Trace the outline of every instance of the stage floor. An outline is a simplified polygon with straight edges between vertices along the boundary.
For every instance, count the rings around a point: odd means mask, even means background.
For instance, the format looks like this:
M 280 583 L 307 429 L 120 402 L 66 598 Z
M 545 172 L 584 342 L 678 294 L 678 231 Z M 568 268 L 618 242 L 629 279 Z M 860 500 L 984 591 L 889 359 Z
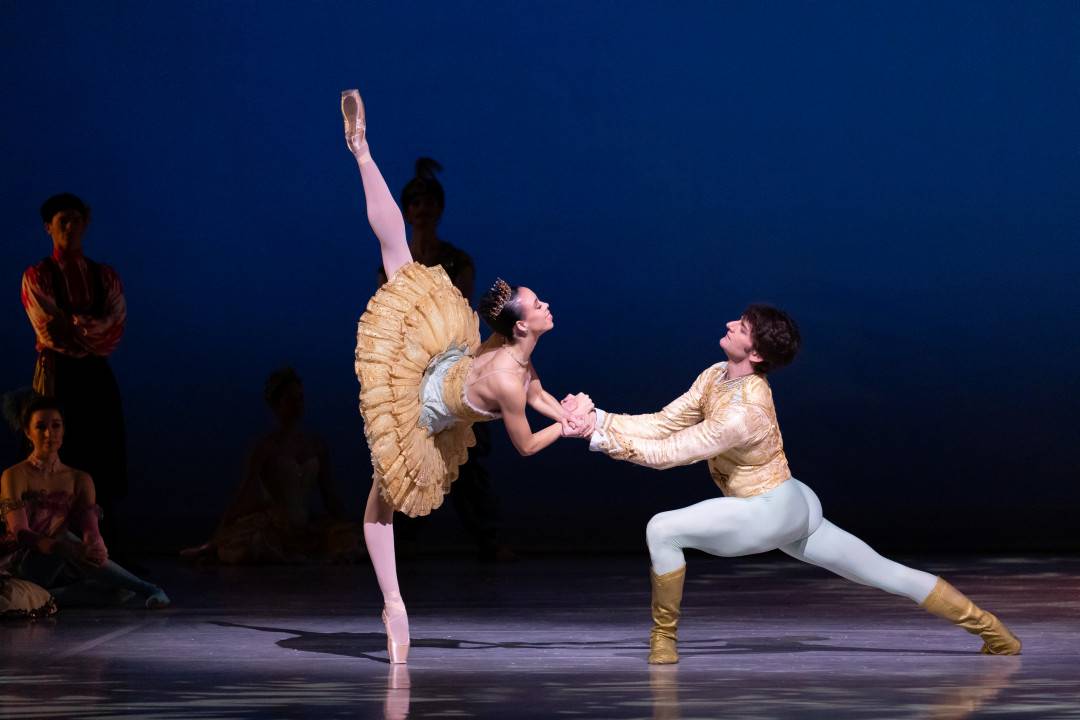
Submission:
M 645 662 L 650 620 L 647 557 L 539 558 L 489 566 L 458 559 L 421 559 L 402 569 L 402 588 L 411 610 L 413 645 L 408 666 L 388 665 L 374 581 L 369 566 L 270 568 L 197 568 L 170 562 L 149 562 L 153 579 L 164 586 L 176 603 L 170 610 L 66 610 L 50 622 L 0 624 L 0 718 L 252 718 L 256 717 L 445 718 L 855 718 L 1080 717 L 1080 558 L 902 559 L 941 575 L 1008 622 L 1025 643 L 1022 657 L 981 657 L 978 639 L 896 597 L 845 582 L 819 570 L 772 555 L 740 560 L 691 557 L 680 633 L 682 660 L 677 666 L 650 667 Z

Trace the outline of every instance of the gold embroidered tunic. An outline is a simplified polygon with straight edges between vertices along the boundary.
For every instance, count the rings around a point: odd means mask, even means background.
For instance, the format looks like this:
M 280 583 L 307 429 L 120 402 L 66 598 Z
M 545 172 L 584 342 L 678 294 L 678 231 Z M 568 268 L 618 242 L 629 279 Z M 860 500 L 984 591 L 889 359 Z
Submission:
M 599 411 L 598 425 L 591 438 L 590 449 L 602 452 L 614 458 L 657 469 L 663 469 L 707 460 L 711 476 L 725 496 L 750 497 L 767 492 L 791 477 L 776 416 L 771 390 L 764 376 L 751 375 L 729 380 L 726 375 L 727 362 L 719 362 L 701 373 L 688 391 L 656 413 L 637 415 L 612 414 Z

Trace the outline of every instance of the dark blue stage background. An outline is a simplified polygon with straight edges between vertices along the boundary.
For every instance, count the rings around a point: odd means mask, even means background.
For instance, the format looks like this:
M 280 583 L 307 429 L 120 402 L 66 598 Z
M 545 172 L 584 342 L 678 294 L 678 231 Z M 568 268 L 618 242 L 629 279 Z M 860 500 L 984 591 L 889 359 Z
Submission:
M 355 322 L 373 289 L 378 248 L 365 220 L 359 176 L 342 140 L 337 93 L 357 85 L 367 100 L 371 148 L 396 193 L 421 153 L 442 161 L 448 206 L 440 235 L 474 254 L 481 286 L 497 275 L 531 286 L 552 303 L 557 327 L 542 343 L 535 361 L 552 392 L 587 390 L 605 409 L 649 411 L 683 391 L 699 371 L 716 360 L 722 325 L 752 300 L 779 303 L 800 320 L 806 343 L 800 359 L 772 380 L 793 471 L 819 493 L 830 518 L 885 547 L 960 549 L 1078 549 L 1074 509 L 1080 502 L 1076 421 L 1080 332 L 1080 6 L 1072 2 L 756 2 L 752 3 L 528 2 L 5 2 L 0 4 L 3 78 L 3 239 L 0 379 L 5 389 L 29 383 L 35 353 L 17 290 L 22 269 L 50 251 L 36 208 L 50 193 L 76 191 L 94 207 L 87 254 L 116 266 L 125 281 L 131 319 L 113 362 L 125 397 L 134 488 L 125 508 L 130 522 L 162 548 L 201 539 L 237 483 L 245 449 L 269 421 L 260 397 L 264 376 L 290 362 L 306 379 L 310 422 L 331 444 L 337 478 L 358 515 L 370 478 L 352 367 Z M 597 457 L 572 440 L 529 460 L 514 456 L 500 426 L 493 460 L 510 539 L 524 545 L 638 547 L 648 515 L 716 494 L 703 466 L 658 473 Z M 460 529 L 448 508 L 430 542 L 453 542 Z

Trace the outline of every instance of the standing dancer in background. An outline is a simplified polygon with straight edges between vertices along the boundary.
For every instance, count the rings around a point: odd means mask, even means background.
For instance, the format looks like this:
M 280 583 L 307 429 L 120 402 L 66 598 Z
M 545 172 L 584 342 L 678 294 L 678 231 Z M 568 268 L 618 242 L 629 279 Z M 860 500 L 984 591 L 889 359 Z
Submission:
M 22 303 L 35 333 L 38 356 L 32 387 L 38 395 L 55 398 L 64 407 L 66 432 L 63 461 L 93 476 L 97 490 L 97 501 L 104 511 L 102 522 L 107 534 L 116 538 L 115 504 L 127 494 L 126 436 L 119 388 L 108 361 L 123 336 L 126 320 L 126 303 L 119 275 L 109 266 L 92 261 L 83 254 L 83 238 L 90 221 L 91 209 L 77 196 L 65 193 L 48 198 L 40 208 L 41 219 L 52 241 L 52 254 L 24 272 L 22 282 Z
M 983 654 L 1018 655 L 1022 644 L 996 616 L 979 608 L 945 580 L 882 557 L 862 541 L 823 518 L 820 502 L 810 488 L 790 475 L 766 373 L 790 363 L 798 351 L 801 337 L 793 320 L 783 311 L 764 305 L 751 305 L 738 320 L 729 322 L 719 345 L 728 359 L 703 371 L 687 392 L 654 414 L 618 415 L 596 410 L 589 448 L 646 467 L 664 469 L 706 460 L 712 477 L 725 496 L 654 516 L 647 526 L 647 542 L 651 558 L 653 628 L 651 632 L 649 662 L 655 664 L 677 663 L 677 628 L 686 569 L 683 549 L 692 548 L 723 557 L 735 557 L 778 549 L 802 561 L 820 566 L 850 580 L 908 598 L 933 614 L 946 619 L 983 638 Z M 573 410 L 573 399 L 563 403 Z
M 581 416 L 593 409 L 587 396 L 575 396 L 573 415 L 543 389 L 530 359 L 540 337 L 554 326 L 550 308 L 533 291 L 497 280 L 480 301 L 480 312 L 495 334 L 481 347 L 477 316 L 440 267 L 430 268 L 413 261 L 407 242 L 403 217 L 368 150 L 363 103 L 356 90 L 341 93 L 347 145 L 359 165 L 370 225 L 379 241 L 387 282 L 372 298 L 358 325 L 355 367 L 361 386 L 360 403 L 375 476 L 364 514 L 364 536 L 384 599 L 383 621 L 386 628 L 390 662 L 405 663 L 409 647 L 408 618 L 397 580 L 392 521 L 394 510 L 413 516 L 428 514 L 441 504 L 474 442 L 471 424 L 502 418 L 514 447 L 523 455 L 532 455 L 564 436 L 582 436 Z M 525 414 L 526 405 L 556 422 L 537 432 L 532 431 Z

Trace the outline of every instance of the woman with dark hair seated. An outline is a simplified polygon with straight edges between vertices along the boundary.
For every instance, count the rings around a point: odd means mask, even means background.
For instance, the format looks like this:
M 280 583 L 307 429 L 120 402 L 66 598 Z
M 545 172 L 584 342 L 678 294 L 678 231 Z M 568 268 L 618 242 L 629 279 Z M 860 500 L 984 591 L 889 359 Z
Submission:
M 22 414 L 22 429 L 34 448 L 26 460 L 5 470 L 0 478 L 0 508 L 5 528 L 0 538 L 0 572 L 35 583 L 51 591 L 61 606 L 122 604 L 136 594 L 144 598 L 146 608 L 166 608 L 171 602 L 162 589 L 140 579 L 108 559 L 108 551 L 99 529 L 100 508 L 97 504 L 94 484 L 89 474 L 63 464 L 58 456 L 64 437 L 63 415 L 57 402 L 48 398 L 37 398 L 29 403 Z
M 184 557 L 214 556 L 226 564 L 259 563 L 346 562 L 358 558 L 361 531 L 358 523 L 346 519 L 331 478 L 327 447 L 321 438 L 303 429 L 304 397 L 302 379 L 292 367 L 272 372 L 265 384 L 264 399 L 276 417 L 277 427 L 258 441 L 248 460 L 246 474 L 232 504 L 225 513 L 213 538 L 203 545 L 181 551 Z M 310 500 L 317 485 L 321 495 L 326 515 L 313 515 Z
M 480 301 L 480 313 L 495 334 L 481 347 L 477 316 L 441 267 L 428 268 L 414 259 L 407 244 L 404 219 L 368 150 L 363 102 L 355 89 L 341 93 L 346 141 L 359 166 L 369 222 L 380 244 L 383 266 L 388 282 L 374 295 L 359 322 L 355 367 L 361 386 L 360 403 L 375 476 L 364 515 L 364 535 L 384 600 L 383 618 L 388 637 L 388 654 L 392 663 L 405 662 L 409 646 L 408 619 L 397 581 L 392 521 L 395 510 L 411 516 L 425 515 L 440 506 L 475 440 L 471 427 L 476 422 L 502 419 L 513 445 L 523 456 L 537 453 L 565 435 L 583 436 L 592 430 L 579 423 L 592 407 L 586 396 L 580 396 L 573 416 L 543 388 L 530 359 L 540 337 L 554 326 L 550 308 L 532 290 L 497 280 Z M 526 404 L 556 422 L 537 432 L 532 431 L 525 414 Z

